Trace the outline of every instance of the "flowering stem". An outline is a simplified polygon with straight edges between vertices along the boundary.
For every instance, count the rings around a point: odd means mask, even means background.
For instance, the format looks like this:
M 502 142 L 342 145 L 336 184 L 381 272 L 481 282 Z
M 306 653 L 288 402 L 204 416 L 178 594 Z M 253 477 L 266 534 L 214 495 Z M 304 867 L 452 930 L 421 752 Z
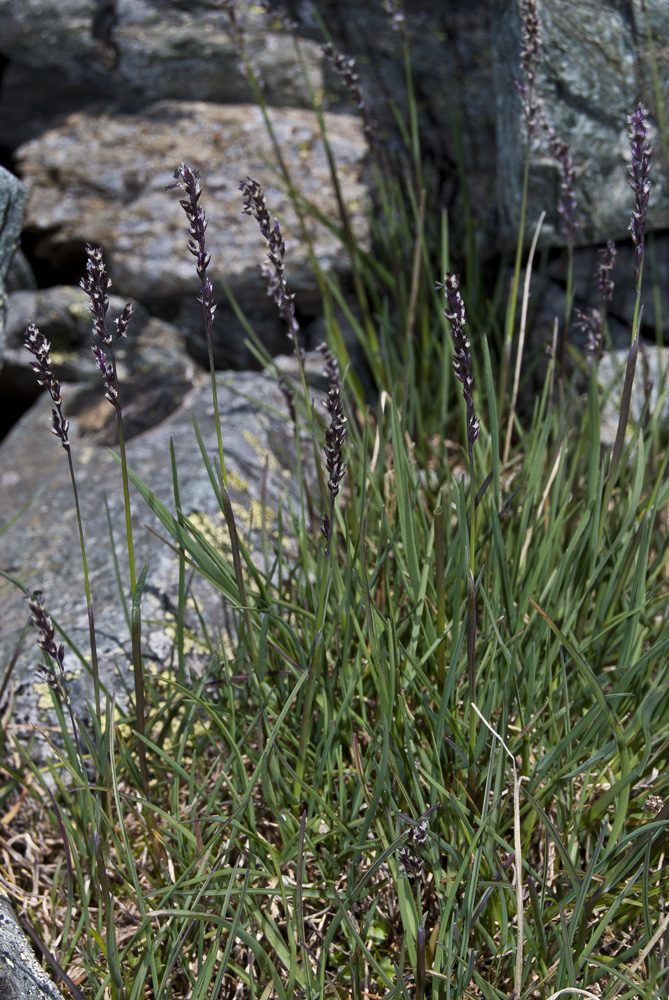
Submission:
M 107 273 L 102 249 L 87 245 L 87 275 L 79 283 L 90 299 L 90 308 L 93 318 L 93 333 L 104 343 L 109 355 L 96 343 L 92 348 L 96 363 L 105 383 L 105 397 L 113 406 L 116 412 L 121 468 L 131 596 L 130 627 L 135 695 L 136 723 L 138 736 L 137 751 L 144 796 L 149 800 L 149 782 L 144 739 L 145 731 L 144 708 L 144 683 L 141 647 L 141 598 L 148 565 L 142 571 L 139 588 L 136 574 L 129 488 L 129 478 L 123 427 L 122 408 L 115 350 L 119 340 L 125 337 L 133 310 L 133 306 L 127 303 L 121 315 L 115 322 L 116 329 L 114 335 L 108 330 L 107 319 L 111 281 Z M 150 811 L 147 820 L 149 827 L 154 828 Z
M 52 413 L 52 432 L 59 438 L 67 456 L 75 506 L 81 552 L 89 629 L 89 639 L 91 655 L 91 665 L 94 687 L 95 708 L 98 722 L 101 722 L 101 708 L 99 674 L 93 607 L 91 597 L 84 532 L 69 435 L 69 421 L 65 418 L 62 408 L 61 385 L 51 369 L 50 343 L 31 322 L 25 330 L 25 347 L 36 359 L 30 366 L 37 375 L 39 384 L 47 388 L 51 396 L 54 406 Z

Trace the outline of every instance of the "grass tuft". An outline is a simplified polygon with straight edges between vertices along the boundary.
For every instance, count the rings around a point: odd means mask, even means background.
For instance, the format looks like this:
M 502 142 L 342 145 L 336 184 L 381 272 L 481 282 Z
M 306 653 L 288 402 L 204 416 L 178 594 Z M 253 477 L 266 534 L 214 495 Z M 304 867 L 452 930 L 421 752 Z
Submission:
M 430 212 L 429 172 L 421 161 L 414 100 L 402 175 L 387 169 L 389 152 L 376 149 L 378 197 L 372 252 L 354 244 L 346 216 L 329 222 L 350 254 L 354 301 L 315 263 L 326 323 L 324 407 L 311 405 L 284 241 L 255 180 L 242 181 L 243 210 L 255 218 L 267 245 L 265 272 L 299 367 L 297 387 L 282 383 L 293 431 L 301 506 L 277 511 L 278 538 L 265 531 L 257 560 L 233 514 L 224 454 L 226 430 L 217 413 L 218 453 L 210 456 L 196 425 L 193 439 L 225 520 L 231 546 L 223 552 L 180 507 L 179 468 L 170 448 L 173 497 L 158 497 L 126 463 L 114 345 L 127 331 L 129 311 L 112 335 L 105 326 L 107 280 L 101 251 L 90 248 L 87 278 L 106 396 L 117 412 L 128 527 L 130 490 L 158 516 L 179 561 L 174 673 L 151 679 L 141 663 L 141 597 L 148 571 L 136 577 L 128 528 L 130 615 L 135 676 L 135 712 L 95 684 L 95 709 L 87 721 L 70 712 L 63 647 L 56 647 L 46 596 L 31 598 L 59 733 L 45 735 L 52 754 L 43 769 L 7 733 L 0 775 L 2 878 L 80 995 L 119 998 L 263 998 L 459 998 L 666 998 L 668 985 L 669 645 L 667 598 L 669 491 L 663 445 L 659 419 L 630 427 L 630 399 L 638 348 L 637 314 L 614 450 L 599 441 L 603 399 L 595 375 L 606 315 L 591 330 L 588 386 L 585 397 L 552 354 L 543 390 L 525 409 L 517 406 L 521 371 L 515 308 L 525 262 L 520 241 L 509 301 L 481 301 L 480 260 L 464 260 L 460 279 L 451 265 L 448 218 Z M 206 578 L 228 608 L 231 627 L 225 639 L 201 622 L 210 668 L 200 677 L 190 668 L 184 626 L 187 569 Z M 208 343 L 215 310 L 205 239 L 206 179 L 183 163 L 174 176 L 184 199 Z M 642 106 L 633 115 L 635 271 L 630 277 L 640 289 L 650 166 Z M 527 2 L 522 57 L 528 139 L 541 114 L 534 76 L 541 42 L 535 4 Z M 54 401 L 53 429 L 71 460 L 68 431 L 46 344 L 32 325 L 26 332 L 33 367 Z M 366 122 L 369 116 L 352 60 L 330 51 Z M 263 99 L 231 1 L 225 2 L 230 28 L 259 102 Z M 319 211 L 294 190 L 279 156 L 279 176 L 303 219 Z M 361 361 L 353 365 L 340 330 L 341 315 L 358 335 Z M 605 308 L 615 251 L 609 246 L 598 276 Z M 533 272 L 530 253 L 523 292 L 522 338 Z M 95 632 L 80 522 L 85 587 L 94 653 Z M 508 378 L 514 345 L 519 358 L 512 386 Z M 571 167 L 566 148 L 559 146 L 568 185 Z M 403 30 L 398 4 L 387 10 Z M 404 31 L 408 85 L 412 64 Z M 574 209 L 563 186 L 563 210 Z

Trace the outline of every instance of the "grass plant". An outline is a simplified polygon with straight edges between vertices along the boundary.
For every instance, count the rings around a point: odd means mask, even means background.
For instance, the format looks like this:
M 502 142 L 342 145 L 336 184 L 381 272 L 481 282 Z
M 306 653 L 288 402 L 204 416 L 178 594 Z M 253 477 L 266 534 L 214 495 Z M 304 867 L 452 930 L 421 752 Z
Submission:
M 258 565 L 236 526 L 227 491 L 224 424 L 217 413 L 218 450 L 210 457 L 196 426 L 193 435 L 230 533 L 232 557 L 221 553 L 179 506 L 179 469 L 171 451 L 174 498 L 156 496 L 124 459 L 114 361 L 95 355 L 118 416 L 126 504 L 144 502 L 156 513 L 179 556 L 180 602 L 186 601 L 185 569 L 201 573 L 226 601 L 234 621 L 232 654 L 204 632 L 211 664 L 202 676 L 189 669 L 179 608 L 174 676 L 148 680 L 142 667 L 139 598 L 146 574 L 129 566 L 136 700 L 120 705 L 96 684 L 93 731 L 71 714 L 45 599 L 33 602 L 61 733 L 44 768 L 8 737 L 0 771 L 0 813 L 11 818 L 14 845 L 31 832 L 40 872 L 31 876 L 14 846 L 2 849 L 2 883 L 43 893 L 41 907 L 27 908 L 54 971 L 76 998 L 382 999 L 387 1000 L 574 996 L 658 1000 L 668 993 L 669 637 L 667 594 L 669 483 L 667 463 L 646 461 L 667 443 L 657 416 L 629 428 L 630 364 L 614 454 L 599 441 L 602 401 L 593 354 L 585 398 L 554 358 L 530 417 L 522 423 L 507 379 L 523 255 L 518 252 L 508 307 L 472 302 L 451 261 L 447 221 L 425 212 L 427 181 L 416 159 L 416 106 L 406 138 L 414 171 L 401 180 L 381 168 L 373 250 L 351 245 L 346 219 L 329 221 L 354 256 L 358 305 L 349 303 L 332 275 L 318 274 L 327 326 L 325 406 L 313 406 L 303 374 L 294 302 L 286 284 L 291 255 L 255 181 L 243 181 L 239 209 L 254 217 L 267 244 L 270 286 L 300 361 L 301 381 L 287 396 L 304 504 L 279 519 L 279 536 Z M 184 197 L 208 343 L 215 313 L 205 240 L 206 179 L 184 163 L 174 175 Z M 55 401 L 54 430 L 65 447 L 67 429 L 42 336 L 31 326 L 27 336 L 38 374 Z M 338 326 L 338 307 L 357 332 L 376 395 L 366 403 Z M 649 165 L 639 133 L 641 108 L 631 122 L 638 147 L 634 212 L 646 211 Z M 101 322 L 100 257 L 88 251 L 97 280 L 89 274 L 96 326 Z M 305 439 L 321 466 L 306 489 Z M 600 279 L 608 293 L 613 251 L 609 246 Z M 463 268 L 479 290 L 478 261 Z M 287 565 L 283 536 L 296 541 Z M 139 695 L 148 683 L 153 694 L 144 708 Z M 300 213 L 318 213 L 299 196 Z M 513 434 L 501 429 L 513 411 Z

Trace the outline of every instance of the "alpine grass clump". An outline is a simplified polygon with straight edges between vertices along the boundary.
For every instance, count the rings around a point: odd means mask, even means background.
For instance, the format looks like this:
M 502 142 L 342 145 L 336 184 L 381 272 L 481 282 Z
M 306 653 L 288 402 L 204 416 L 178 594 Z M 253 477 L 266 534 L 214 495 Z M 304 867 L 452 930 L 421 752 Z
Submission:
M 90 248 L 86 282 L 96 331 L 95 358 L 117 420 L 128 517 L 131 484 L 157 517 L 179 564 L 176 667 L 158 679 L 146 677 L 138 655 L 135 687 L 151 693 L 134 718 L 103 689 L 92 726 L 70 710 L 65 642 L 36 594 L 29 605 L 45 653 L 57 724 L 47 769 L 40 769 L 18 743 L 2 761 L 0 798 L 2 874 L 75 988 L 95 998 L 210 999 L 380 997 L 386 1000 L 581 996 L 662 1000 L 669 981 L 666 900 L 669 811 L 669 638 L 667 590 L 669 484 L 664 462 L 646 461 L 663 447 L 657 415 L 630 429 L 629 406 L 638 343 L 650 184 L 649 123 L 641 104 L 631 116 L 635 314 L 616 444 L 610 452 L 600 441 L 603 394 L 597 383 L 597 356 L 605 347 L 615 248 L 607 245 L 597 271 L 601 314 L 586 317 L 588 398 L 553 356 L 529 418 L 516 407 L 534 259 L 520 240 L 508 302 L 487 301 L 477 256 L 458 261 L 445 214 L 434 220 L 413 101 L 401 177 L 380 169 L 373 251 L 352 243 L 343 199 L 339 219 L 327 221 L 293 185 L 277 154 L 277 181 L 295 201 L 298 223 L 291 239 L 306 239 L 305 219 L 328 224 L 352 257 L 349 289 L 312 257 L 323 305 L 325 393 L 307 383 L 297 308 L 289 280 L 290 250 L 257 179 L 241 181 L 242 211 L 254 219 L 267 250 L 262 272 L 295 351 L 299 377 L 286 393 L 296 502 L 282 504 L 260 554 L 235 519 L 230 496 L 235 457 L 228 452 L 211 345 L 215 308 L 202 179 L 194 167 L 181 163 L 170 186 L 181 192 L 208 344 L 217 439 L 210 452 L 196 424 L 193 436 L 228 532 L 224 545 L 209 539 L 181 505 L 175 448 L 169 450 L 175 498 L 161 498 L 123 458 L 122 397 L 115 366 L 116 341 L 125 334 L 129 311 L 111 334 L 106 325 L 109 284 L 101 250 Z M 190 670 L 183 635 L 187 569 L 206 578 L 232 627 L 200 617 L 209 666 L 201 677 Z M 536 78 L 540 48 L 539 5 L 526 0 L 522 12 L 521 92 L 528 141 L 543 132 Z M 53 402 L 52 429 L 70 457 L 70 430 L 47 344 L 33 325 L 25 333 L 34 369 Z M 574 221 L 574 163 L 555 139 L 562 181 L 556 215 Z M 250 83 L 263 101 L 234 2 L 224 6 Z M 130 563 L 133 651 L 140 651 L 142 575 Z M 367 400 L 342 330 L 344 323 L 357 338 L 372 389 Z M 399 4 L 386 3 L 388 14 L 404 29 Z M 343 56 L 339 67 L 357 87 L 352 64 Z M 315 121 L 324 128 L 320 95 L 315 95 Z M 515 384 L 506 376 L 515 349 Z

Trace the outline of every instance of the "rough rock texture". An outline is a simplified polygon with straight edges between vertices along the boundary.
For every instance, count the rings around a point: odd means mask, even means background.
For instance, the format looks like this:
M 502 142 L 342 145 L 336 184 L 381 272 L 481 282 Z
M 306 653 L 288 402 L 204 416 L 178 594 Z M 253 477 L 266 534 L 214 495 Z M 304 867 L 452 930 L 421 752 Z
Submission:
M 215 101 L 248 101 L 253 93 L 238 68 L 239 59 L 220 7 L 198 0 L 186 4 L 165 0 L 118 0 L 113 4 L 101 4 L 95 0 L 44 0 L 28 3 L 23 0 L 1 0 L 0 5 L 1 50 L 12 59 L 36 71 L 55 70 L 70 83 L 91 89 L 101 96 L 121 101 L 150 96 L 151 102 L 161 98 Z M 312 103 L 302 73 L 295 72 L 294 49 L 290 36 L 269 30 L 266 16 L 249 0 L 237 0 L 238 20 L 244 32 L 249 57 L 264 82 L 264 97 L 271 106 L 307 107 Z M 304 41 L 303 54 L 313 88 L 321 86 L 321 50 L 312 42 Z
M 90 311 L 90 300 L 80 287 L 58 286 L 50 289 L 16 291 L 8 296 L 4 368 L 0 375 L 0 395 L 12 394 L 17 403 L 28 405 L 36 399 L 40 391 L 35 375 L 27 364 L 31 359 L 24 346 L 26 325 L 32 321 L 50 342 L 54 373 L 61 382 L 89 382 L 101 385 L 101 377 L 91 353 L 92 340 L 92 319 Z M 160 367 L 164 359 L 157 355 L 145 355 L 145 340 L 139 335 L 151 320 L 147 310 L 133 302 L 132 335 L 119 344 L 119 358 L 123 372 L 122 378 L 154 363 Z M 109 321 L 111 325 L 120 315 L 127 301 L 113 294 L 110 298 Z M 183 339 L 174 328 L 165 338 L 164 350 L 173 339 L 178 336 L 180 350 L 174 366 L 183 367 Z
M 203 199 L 209 221 L 208 243 L 212 258 L 210 274 L 216 288 L 224 278 L 244 308 L 253 308 L 266 300 L 266 285 L 259 273 L 265 245 L 254 220 L 243 215 L 239 181 L 249 175 L 263 183 L 269 212 L 279 218 L 288 246 L 289 281 L 301 309 L 316 309 L 320 299 L 307 245 L 293 208 L 265 163 L 276 161 L 258 106 L 162 100 L 135 116 L 102 110 L 96 115 L 80 112 L 17 151 L 17 163 L 30 191 L 25 223 L 37 256 L 57 267 L 69 256 L 79 258 L 86 241 L 105 247 L 108 267 L 117 294 L 135 298 L 147 306 L 197 295 L 198 284 L 191 256 L 185 252 L 187 224 L 177 191 L 165 192 L 176 166 L 184 161 L 201 169 L 205 191 Z M 269 113 L 294 186 L 335 224 L 340 218 L 317 123 L 312 113 L 294 109 Z M 365 189 L 361 176 L 367 148 L 358 118 L 345 115 L 326 116 L 331 146 L 356 237 L 363 245 L 368 242 Z M 323 226 L 309 221 L 307 230 L 315 258 L 322 269 L 344 272 L 348 266 L 340 242 Z
M 50 399 L 44 393 L 3 442 L 0 475 L 0 509 L 17 513 L 29 504 L 0 539 L 0 567 L 31 590 L 42 589 L 47 610 L 82 652 L 89 644 L 79 545 L 66 455 L 50 431 Z M 105 506 L 109 509 L 121 575 L 127 590 L 128 576 L 120 468 L 107 449 L 115 440 L 115 414 L 99 389 L 67 387 L 63 391 L 82 509 L 103 683 L 121 696 L 132 675 L 128 632 L 116 583 Z M 195 417 L 212 461 L 217 453 L 210 380 L 204 373 L 190 386 L 174 385 L 163 376 L 122 386 L 128 419 L 127 462 L 172 510 L 174 505 L 168 442 L 173 439 L 179 473 L 182 508 L 224 552 L 229 552 L 229 538 L 198 449 L 192 423 Z M 220 409 L 228 479 L 238 527 L 260 560 L 265 556 L 259 551 L 263 496 L 268 537 L 272 547 L 280 498 L 298 507 L 294 466 L 294 431 L 274 376 L 252 372 L 218 376 Z M 144 623 L 144 655 L 148 669 L 169 670 L 176 608 L 178 569 L 174 553 L 144 526 L 148 524 L 165 533 L 135 489 L 131 493 L 137 572 L 149 559 L 150 567 L 142 608 Z M 15 699 L 10 730 L 19 737 L 29 735 L 51 704 L 47 689 L 34 683 L 32 667 L 40 658 L 32 634 L 21 640 L 28 612 L 22 592 L 15 586 L 4 590 L 0 645 L 7 659 L 21 643 L 9 697 Z M 191 592 L 213 635 L 230 627 L 230 616 L 219 593 L 195 575 Z M 83 699 L 92 698 L 92 680 L 71 652 L 66 658 L 73 701 L 80 711 Z M 196 645 L 187 664 L 195 670 L 204 670 L 209 659 Z M 202 633 L 190 601 L 187 623 L 199 637 Z M 175 397 L 167 415 L 159 410 L 169 396 Z M 133 410 L 145 415 L 149 411 L 145 424 L 133 417 Z
M 638 356 L 631 400 L 628 434 L 630 435 L 641 418 L 645 406 L 650 398 L 649 415 L 656 409 L 660 394 L 666 384 L 669 371 L 669 348 L 659 348 L 653 345 L 644 345 Z M 614 444 L 617 431 L 622 389 L 629 350 L 628 348 L 605 354 L 600 360 L 597 371 L 598 381 L 603 390 L 610 390 L 601 415 L 601 438 L 603 443 L 610 446 Z M 669 435 L 669 399 L 665 393 L 660 416 L 660 424 L 665 435 Z
M 643 311 L 642 320 L 647 339 L 654 340 L 657 322 L 660 321 L 665 340 L 669 340 L 669 285 L 663 277 L 669 273 L 669 241 L 666 234 L 657 234 L 648 245 L 640 300 Z M 624 329 L 625 333 L 621 346 L 630 343 L 636 296 L 633 278 L 634 270 L 634 247 L 629 241 L 619 245 L 612 277 L 615 283 L 612 299 L 607 310 L 609 316 Z M 601 296 L 593 280 L 593 276 L 599 261 L 596 247 L 579 247 L 574 249 L 574 293 L 580 308 L 601 308 Z M 567 263 L 566 254 L 559 254 L 547 267 L 547 275 L 564 290 L 567 283 Z M 658 275 L 659 279 L 654 287 L 653 273 Z M 659 305 L 659 315 L 655 310 Z
M 0 997 L 4 1000 L 63 1000 L 62 994 L 37 962 L 31 946 L 16 918 L 10 900 L 0 892 Z
M 412 78 L 423 148 L 429 151 L 430 168 L 426 176 L 429 191 L 434 190 L 436 200 L 448 207 L 456 236 L 462 234 L 463 193 L 457 163 L 462 158 L 476 221 L 493 231 L 494 220 L 491 215 L 494 193 L 496 112 L 493 87 L 490 34 L 490 10 L 499 0 L 417 0 L 404 4 L 405 24 L 412 56 Z M 398 107 L 406 123 L 410 120 L 403 51 L 404 32 L 393 30 L 392 21 L 378 0 L 319 0 L 291 5 L 300 20 L 300 32 L 314 38 L 322 37 L 313 10 L 317 7 L 341 52 L 355 57 L 365 97 L 384 139 L 390 142 L 393 152 L 405 151 L 389 101 Z M 340 93 L 340 106 L 350 108 L 350 96 L 343 92 L 329 66 L 325 66 L 328 92 Z
M 6 303 L 6 282 L 7 274 L 20 238 L 25 206 L 28 194 L 28 188 L 8 171 L 0 167 L 0 369 L 2 365 L 5 341 Z
M 541 0 L 538 6 L 542 33 L 541 61 L 537 74 L 537 90 L 542 99 L 545 120 L 567 144 L 577 170 L 578 230 L 575 241 L 580 245 L 626 238 L 633 198 L 627 182 L 630 161 L 627 118 L 641 100 L 651 114 L 651 139 L 657 139 L 649 217 L 649 229 L 669 227 L 669 195 L 661 167 L 657 111 L 645 19 L 640 0 Z M 495 88 L 497 95 L 497 184 L 501 244 L 514 242 L 519 221 L 526 148 L 526 130 L 521 101 L 515 82 L 520 78 L 520 24 L 517 4 L 491 4 L 491 35 Z M 528 243 L 542 209 L 548 212 L 541 239 L 543 245 L 564 245 L 564 238 L 555 209 L 559 194 L 559 172 L 539 129 L 531 145 L 530 185 L 526 221 L 526 239 Z M 664 108 L 669 98 L 669 7 L 664 0 L 646 0 Z

